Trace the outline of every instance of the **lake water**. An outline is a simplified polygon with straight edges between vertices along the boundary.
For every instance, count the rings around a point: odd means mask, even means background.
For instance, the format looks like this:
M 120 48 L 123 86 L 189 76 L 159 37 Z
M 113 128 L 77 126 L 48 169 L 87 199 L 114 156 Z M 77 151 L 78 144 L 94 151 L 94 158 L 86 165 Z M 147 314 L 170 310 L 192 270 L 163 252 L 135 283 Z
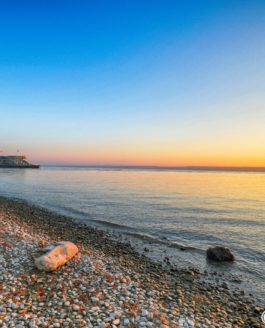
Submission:
M 232 172 L 186 171 L 155 169 L 132 169 L 53 167 L 44 167 L 39 170 L 21 169 L 0 169 L 0 195 L 23 199 L 40 206 L 74 217 L 116 232 L 122 232 L 123 239 L 133 237 L 139 240 L 139 247 L 151 242 L 149 257 L 159 258 L 167 253 L 171 261 L 181 267 L 190 266 L 197 267 L 201 270 L 220 271 L 228 275 L 240 275 L 244 285 L 255 294 L 264 299 L 265 291 L 265 173 L 251 172 Z M 217 265 L 208 263 L 205 259 L 205 250 L 210 246 L 227 245 L 236 256 L 235 264 Z M 180 251 L 179 244 L 189 248 L 185 251 Z

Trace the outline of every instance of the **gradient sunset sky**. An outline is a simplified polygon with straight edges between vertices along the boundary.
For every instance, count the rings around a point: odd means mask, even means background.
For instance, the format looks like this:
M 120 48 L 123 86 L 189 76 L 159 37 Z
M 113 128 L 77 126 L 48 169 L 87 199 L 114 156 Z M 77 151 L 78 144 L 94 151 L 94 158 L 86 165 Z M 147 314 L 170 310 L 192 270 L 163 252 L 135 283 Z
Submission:
M 0 148 L 3 154 L 16 154 L 18 149 L 31 160 L 43 164 L 56 164 L 166 165 L 265 166 L 265 1 L 248 0 L 168 1 L 10 1 L 0 2 Z

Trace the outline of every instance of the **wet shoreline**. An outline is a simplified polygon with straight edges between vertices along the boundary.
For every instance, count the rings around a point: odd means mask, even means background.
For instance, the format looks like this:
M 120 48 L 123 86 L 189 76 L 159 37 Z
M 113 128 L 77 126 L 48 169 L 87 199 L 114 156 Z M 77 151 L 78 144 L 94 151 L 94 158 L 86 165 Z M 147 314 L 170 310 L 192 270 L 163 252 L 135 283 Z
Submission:
M 25 230 L 35 241 L 37 246 L 38 235 L 45 235 L 46 241 L 71 240 L 79 245 L 81 257 L 80 262 L 84 261 L 83 254 L 89 251 L 90 254 L 101 254 L 107 269 L 109 267 L 118 267 L 124 276 L 124 271 L 131 276 L 130 281 L 136 279 L 146 298 L 147 291 L 153 291 L 152 302 L 156 304 L 164 304 L 161 309 L 161 313 L 154 312 L 151 319 L 141 315 L 142 311 L 150 311 L 145 307 L 139 308 L 137 313 L 127 313 L 125 308 L 117 309 L 121 312 L 118 327 L 126 327 L 126 323 L 131 322 L 127 327 L 149 326 L 174 327 L 186 323 L 186 327 L 262 327 L 260 319 L 262 308 L 256 304 L 255 298 L 246 294 L 240 290 L 232 291 L 225 283 L 217 284 L 208 283 L 205 275 L 192 269 L 181 270 L 171 266 L 165 261 L 164 265 L 154 262 L 144 255 L 137 252 L 130 244 L 114 240 L 107 232 L 93 228 L 74 219 L 57 214 L 47 210 L 30 205 L 26 202 L 0 197 L 0 211 L 2 222 L 12 222 Z M 57 278 L 63 270 L 70 270 L 68 276 L 77 274 L 81 282 L 86 276 L 75 266 L 67 265 L 54 273 Z M 26 270 L 25 274 L 33 274 L 41 277 L 44 281 L 49 278 L 33 269 L 32 264 Z M 89 320 L 91 328 L 95 325 L 95 317 L 85 311 L 81 320 Z M 102 326 L 108 327 L 110 321 L 102 322 L 106 314 L 111 311 L 103 306 L 101 321 Z M 91 307 L 91 301 L 82 302 L 82 307 Z M 59 316 L 56 327 L 63 324 Z M 5 283 L 5 277 L 2 277 L 2 287 Z M 34 317 L 38 321 L 38 316 L 32 311 Z M 100 276 L 101 272 L 95 272 L 96 277 Z M 2 251 L 8 250 L 2 245 Z M 113 305 L 117 306 L 116 297 Z M 65 310 L 66 315 L 71 315 Z M 117 299 L 121 295 L 116 295 Z

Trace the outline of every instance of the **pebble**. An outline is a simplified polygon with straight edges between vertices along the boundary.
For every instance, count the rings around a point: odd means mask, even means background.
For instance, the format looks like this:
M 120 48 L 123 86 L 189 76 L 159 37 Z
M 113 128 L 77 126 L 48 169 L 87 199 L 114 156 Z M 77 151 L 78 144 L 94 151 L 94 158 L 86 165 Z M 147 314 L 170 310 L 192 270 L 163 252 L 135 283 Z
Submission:
M 113 322 L 113 324 L 117 326 L 118 325 L 120 324 L 120 319 L 115 319 Z
M 143 316 L 147 316 L 148 315 L 148 311 L 144 309 L 143 308 L 141 315 Z

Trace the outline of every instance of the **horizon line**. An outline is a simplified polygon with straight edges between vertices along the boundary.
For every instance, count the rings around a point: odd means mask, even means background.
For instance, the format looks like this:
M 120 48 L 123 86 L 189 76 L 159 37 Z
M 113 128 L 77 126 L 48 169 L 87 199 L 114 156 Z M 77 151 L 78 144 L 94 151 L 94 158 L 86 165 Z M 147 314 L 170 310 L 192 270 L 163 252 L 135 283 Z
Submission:
M 48 167 L 75 167 L 80 168 L 84 167 L 93 168 L 102 168 L 125 169 L 154 169 L 177 170 L 190 170 L 213 171 L 240 171 L 245 172 L 243 171 L 260 172 L 265 172 L 265 166 L 226 166 L 204 165 L 183 165 L 179 166 L 151 165 L 123 165 L 107 164 L 101 165 L 103 164 L 45 164 L 41 166 Z

